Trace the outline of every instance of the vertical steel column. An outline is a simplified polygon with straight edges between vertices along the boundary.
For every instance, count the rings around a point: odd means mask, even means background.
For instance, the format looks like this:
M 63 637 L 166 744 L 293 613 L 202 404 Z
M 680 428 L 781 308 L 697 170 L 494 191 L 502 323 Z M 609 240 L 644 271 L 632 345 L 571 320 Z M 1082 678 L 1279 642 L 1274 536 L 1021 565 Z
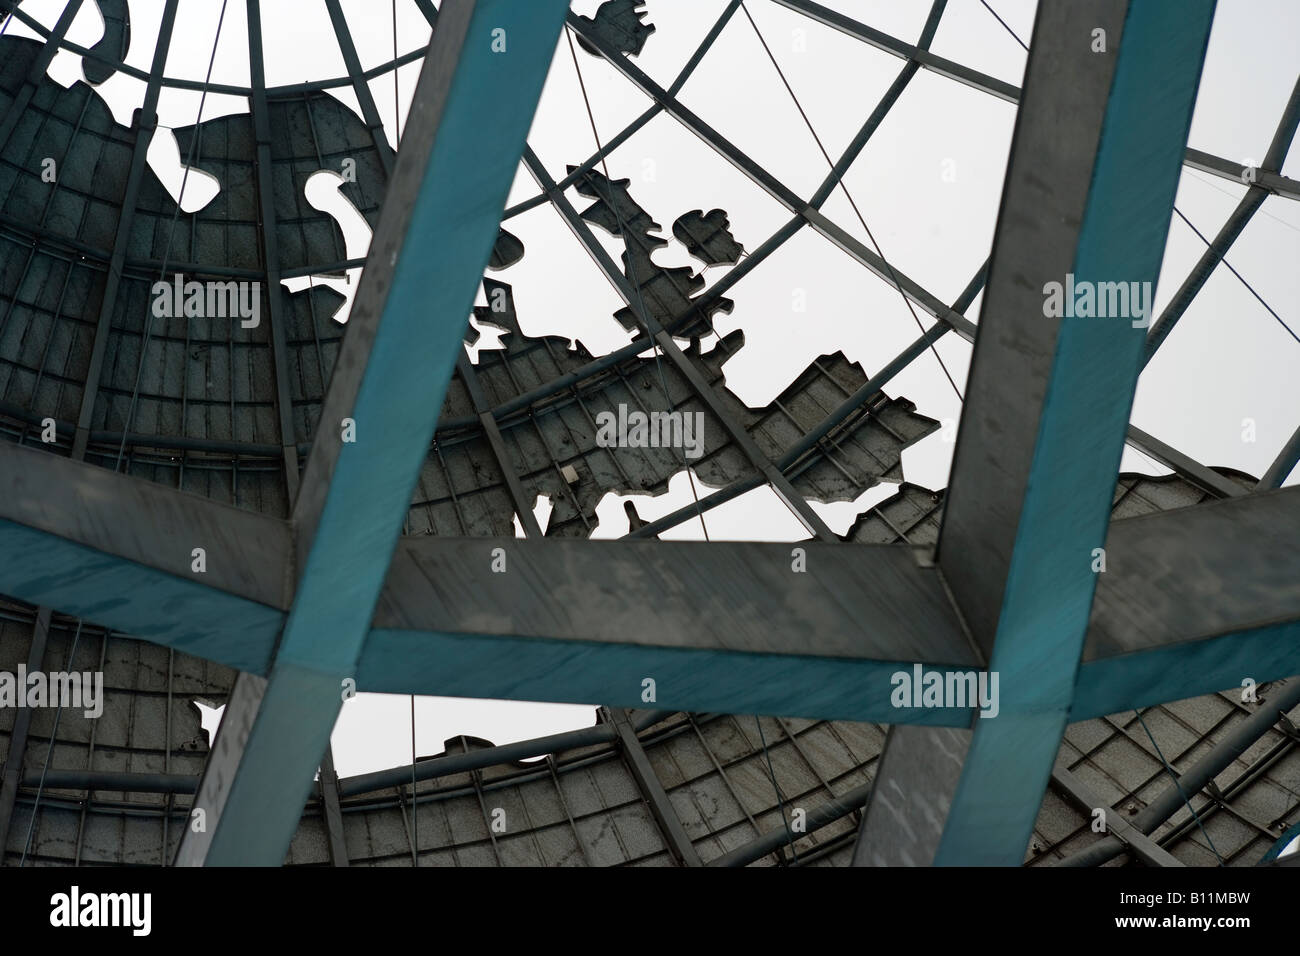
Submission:
M 979 330 L 938 551 L 939 565 L 1000 683 L 998 715 L 978 719 L 934 862 L 942 865 L 1021 864 L 1070 710 L 1096 583 L 1093 551 L 1106 541 L 1115 484 L 1150 316 L 1130 302 L 1110 315 L 1074 307 L 1077 288 L 1103 295 L 1106 283 L 1146 289 L 1153 300 L 1213 14 L 1214 0 L 1171 5 L 1115 0 L 1040 4 L 994 247 L 988 297 Z M 1097 29 L 1105 31 L 1107 53 L 1091 52 Z M 1060 309 L 1047 306 L 1053 281 Z
M 247 0 L 247 16 L 252 92 L 250 106 L 256 145 L 255 168 L 266 280 L 266 293 L 270 309 L 269 326 L 276 393 L 275 403 L 286 486 L 286 499 L 292 504 L 297 494 L 299 480 L 298 457 L 288 380 L 287 349 L 280 268 L 271 145 L 271 129 L 265 79 L 259 0 Z
M 515 4 L 506 0 L 445 0 L 411 108 L 405 141 L 395 167 L 292 514 L 299 565 L 297 591 L 262 700 L 247 699 L 225 766 L 210 764 L 195 804 L 208 808 L 208 833 L 187 832 L 177 857 L 179 864 L 282 863 L 341 704 L 340 682 L 353 674 L 418 475 L 426 456 L 483 270 L 568 5 L 559 0 Z M 356 423 L 356 441 L 344 441 L 340 423 L 347 417 Z M 482 122 L 490 106 L 493 122 Z

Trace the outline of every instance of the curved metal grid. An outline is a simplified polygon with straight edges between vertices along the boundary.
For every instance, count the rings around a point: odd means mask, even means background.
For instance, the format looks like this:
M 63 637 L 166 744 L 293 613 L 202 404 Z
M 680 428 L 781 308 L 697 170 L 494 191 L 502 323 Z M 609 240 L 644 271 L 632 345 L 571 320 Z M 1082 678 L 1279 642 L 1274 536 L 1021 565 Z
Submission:
M 36 791 L 48 757 L 48 774 L 27 858 L 33 863 L 159 864 L 171 858 L 209 747 L 193 699 L 217 706 L 226 701 L 235 673 L 210 662 L 83 626 L 77 656 L 63 668 L 102 666 L 109 707 L 98 721 L 65 711 L 52 754 L 48 749 L 53 713 L 37 711 L 25 757 L 23 785 L 5 849 L 5 863 L 21 860 Z M 752 716 L 636 713 L 636 736 L 701 862 L 714 865 L 846 865 L 887 730 L 884 725 L 762 717 L 762 737 Z M 422 759 L 418 795 L 419 865 L 673 865 L 671 846 L 609 723 L 608 710 L 596 727 L 561 735 L 568 743 L 494 747 L 479 738 L 456 737 L 442 754 Z M 1214 848 L 1228 865 L 1253 865 L 1300 813 L 1300 703 L 1261 729 L 1257 738 L 1204 791 L 1189 795 Z M 1144 731 L 1131 712 L 1069 725 L 1057 762 L 1123 819 L 1131 818 L 1172 786 Z M 412 865 L 410 766 L 338 780 L 343 838 L 351 865 Z M 1180 775 L 1211 755 L 1216 745 L 1296 683 L 1292 679 L 1261 687 L 1255 705 L 1219 693 L 1144 709 L 1143 719 Z M 1026 864 L 1055 864 L 1097 842 L 1091 809 L 1079 806 L 1057 775 L 1043 801 Z M 937 533 L 941 495 L 906 484 L 899 493 L 868 511 L 852 532 L 853 541 L 925 543 Z M 1207 494 L 1176 476 L 1123 475 L 1114 508 L 1116 518 L 1193 506 Z M 285 863 L 314 866 L 331 864 L 326 804 L 319 796 L 309 802 Z M 1163 848 L 1188 865 L 1214 864 L 1212 850 L 1184 807 L 1151 835 Z M 35 609 L 7 604 L 0 630 L 0 652 L 6 660 L 26 658 L 35 625 Z M 78 622 L 54 617 L 46 659 L 66 662 Z M 8 750 L 14 710 L 0 711 L 0 738 Z M 785 833 L 797 809 L 804 811 L 805 833 Z M 1249 487 L 1247 477 L 1226 471 L 1227 478 Z
M 182 213 L 147 169 L 133 210 L 120 208 L 136 138 L 118 125 L 87 83 L 66 90 L 44 76 L 2 153 L 9 180 L 0 222 L 14 249 L 2 295 L 13 345 L 0 356 L 8 373 L 0 407 L 12 438 L 33 442 L 31 427 L 53 416 L 60 436 L 73 434 L 88 382 L 94 382 L 86 459 L 112 468 L 122 456 L 128 473 L 273 514 L 287 514 L 289 494 L 275 461 L 280 442 L 302 453 L 309 447 L 342 329 L 328 320 L 339 300 L 327 287 L 290 296 L 271 281 L 267 251 L 273 249 L 280 277 L 331 274 L 360 263 L 346 258 L 337 224 L 305 201 L 306 178 L 352 158 L 358 173 L 342 190 L 373 227 L 383 195 L 374 184 L 385 183 L 387 144 L 376 130 L 319 89 L 267 89 L 274 214 L 259 210 L 256 138 L 251 114 L 228 116 L 176 132 L 181 152 L 223 185 L 217 199 L 193 215 Z M 475 387 L 465 383 L 463 367 L 447 397 L 437 438 L 416 493 L 407 529 L 412 533 L 509 534 L 518 503 L 509 500 L 503 466 L 516 473 L 531 501 L 544 494 L 556 503 L 550 533 L 585 535 L 594 525 L 594 507 L 607 491 L 662 491 L 681 464 L 669 450 L 596 449 L 594 417 L 622 402 L 648 410 L 704 411 L 710 444 L 696 471 L 709 484 L 759 483 L 762 475 L 734 442 L 740 428 L 751 434 L 762 453 L 774 462 L 863 386 L 867 378 L 839 354 L 812 365 L 768 409 L 750 410 L 724 390 L 719 364 L 744 344 L 736 335 L 709 354 L 689 356 L 727 409 L 722 422 L 676 369 L 668 368 L 668 401 L 636 344 L 599 359 L 550 336 L 532 340 L 519 333 L 512 302 L 506 312 L 481 316 L 510 330 L 505 349 L 480 359 Z M 794 487 L 821 502 L 850 500 L 881 479 L 897 481 L 900 451 L 938 426 L 912 414 L 910 402 L 874 396 L 799 472 Z M 270 322 L 249 330 L 224 320 L 149 319 L 150 289 L 164 271 L 168 277 L 259 280 L 265 317 L 274 287 L 284 328 L 284 358 L 277 361 Z M 637 276 L 656 320 L 671 329 L 729 303 L 720 295 L 775 249 L 779 241 L 755 251 L 747 265 L 695 297 L 680 290 L 681 277 L 640 255 L 624 269 Z M 93 367 L 95 323 L 113 261 L 114 238 L 128 233 L 120 283 L 111 300 L 103 367 Z M 5 38 L 15 49 L 0 79 L 11 106 L 43 48 L 32 41 Z M 478 415 L 486 409 L 496 416 L 512 460 L 505 467 L 492 450 Z M 41 180 L 38 156 L 68 157 L 54 190 Z M 627 221 L 644 215 L 624 188 L 618 196 Z M 576 167 L 570 178 L 597 180 L 592 157 Z M 277 433 L 280 402 L 288 403 L 292 435 Z M 582 218 L 613 228 L 596 203 Z M 46 369 L 46 360 L 66 352 L 62 370 Z M 629 250 L 640 251 L 649 237 L 629 237 Z M 578 468 L 578 483 L 563 479 L 565 465 Z M 485 278 L 487 294 L 510 286 Z M 17 268 L 19 246 L 28 252 L 24 268 Z M 472 400 L 481 387 L 486 408 Z

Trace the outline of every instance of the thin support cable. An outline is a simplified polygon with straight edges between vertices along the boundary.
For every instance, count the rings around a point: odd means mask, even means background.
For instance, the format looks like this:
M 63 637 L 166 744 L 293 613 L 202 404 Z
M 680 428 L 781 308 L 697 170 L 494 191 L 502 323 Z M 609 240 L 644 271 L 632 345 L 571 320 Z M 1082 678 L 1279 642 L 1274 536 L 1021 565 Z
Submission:
M 1177 775 L 1168 763 L 1139 711 L 1135 710 L 1135 715 L 1149 738 L 1165 770 L 1173 781 L 1175 786 L 1218 862 L 1219 867 L 1224 866 L 1224 862 L 1205 829 L 1200 818 L 1183 789 Z
M 1286 331 L 1295 341 L 1300 342 L 1300 337 L 1256 291 L 1226 259 L 1227 248 L 1218 258 L 1261 304 Z M 1212 244 L 1190 221 L 1176 205 L 1172 208 L 1178 216 L 1202 241 L 1207 247 L 1212 248 Z M 997 14 L 985 0 L 980 0 L 983 5 L 1016 40 L 1028 52 L 1028 48 L 1016 33 Z
M 1212 179 L 1200 174 L 1195 170 L 1190 168 L 1185 170 L 1185 174 L 1222 193 L 1234 199 L 1234 201 L 1239 200 L 1240 196 L 1222 187 Z M 1257 210 L 1255 214 L 1265 216 L 1296 232 L 1300 232 L 1300 228 L 1293 224 L 1269 212 L 1262 207 Z
M 783 794 L 776 779 L 760 718 L 755 714 L 755 720 L 759 733 L 764 755 L 777 799 L 783 825 L 786 831 L 794 863 L 798 865 L 798 855 L 795 846 L 795 839 L 785 812 L 785 804 Z
M 742 0 L 740 7 L 781 80 L 818 147 L 833 172 L 835 165 L 769 46 Z M 918 328 L 923 334 L 927 331 L 918 316 L 910 299 L 902 289 L 894 269 L 886 257 L 841 177 L 838 181 L 838 186 L 845 196 L 881 260 L 889 272 L 891 280 L 904 302 Z M 960 402 L 964 402 L 964 397 L 939 354 L 934 342 L 930 342 L 929 347 Z
M 412 793 L 411 799 L 412 813 L 412 846 L 413 866 L 419 867 L 418 846 L 418 815 L 416 769 L 416 726 L 415 695 L 411 695 L 410 709 L 411 721 L 411 749 Z
M 629 231 L 623 222 L 612 194 L 612 182 L 603 152 L 603 148 L 573 42 L 571 30 L 566 24 L 565 33 L 598 152 L 607 187 L 611 190 L 608 205 L 614 213 L 625 247 L 631 239 Z M 635 275 L 635 264 L 630 250 L 624 255 L 635 300 L 635 310 L 644 326 L 651 343 L 660 382 L 666 401 L 672 406 L 672 399 L 662 367 L 660 348 L 651 327 L 641 294 L 640 286 Z M 706 541 L 710 540 L 692 470 L 686 456 L 686 451 L 682 449 L 683 466 L 687 474 L 698 518 Z
M 997 13 L 985 0 L 980 1 L 985 8 L 1003 27 L 1017 42 L 1027 53 L 1029 49 L 1024 42 L 1016 33 Z
M 1219 257 L 1219 261 L 1229 270 L 1264 307 L 1291 337 L 1300 343 L 1300 337 L 1296 333 L 1241 275 L 1227 260 L 1225 251 Z M 1174 210 L 1179 217 L 1202 241 L 1208 247 L 1212 248 L 1212 244 L 1190 221 L 1176 206 Z
M 201 135 L 202 116 L 214 66 L 228 0 L 223 0 L 206 75 L 203 86 L 192 138 L 186 161 L 181 183 L 169 229 L 160 271 L 160 281 L 165 281 L 171 247 L 189 175 Z M 138 400 L 152 327 L 152 309 L 147 309 L 145 319 L 140 358 L 127 416 L 123 428 L 121 441 L 114 465 L 115 472 L 120 467 Z
M 61 699 L 56 710 L 43 767 L 32 809 L 19 866 L 23 867 L 30 847 L 45 782 L 57 736 L 62 710 Z M 79 619 L 68 659 L 68 666 L 70 671 L 75 661 L 75 656 L 82 629 L 83 620 Z

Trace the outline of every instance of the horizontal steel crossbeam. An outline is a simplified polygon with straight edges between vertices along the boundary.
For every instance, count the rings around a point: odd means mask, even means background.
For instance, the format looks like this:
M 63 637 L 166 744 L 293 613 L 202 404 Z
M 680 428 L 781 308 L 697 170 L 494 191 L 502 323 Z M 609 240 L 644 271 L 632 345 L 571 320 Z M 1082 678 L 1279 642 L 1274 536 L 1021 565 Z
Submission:
M 285 522 L 77 461 L 5 442 L 0 444 L 0 587 L 0 592 L 33 604 L 52 607 L 132 635 L 247 671 L 264 671 L 288 606 L 285 590 L 292 552 L 289 529 Z
M 943 715 L 910 713 L 890 707 L 888 678 L 903 664 L 980 666 L 924 553 L 905 545 L 723 543 L 421 537 L 400 539 L 356 673 L 360 690 L 641 705 L 641 678 L 659 673 L 657 705 L 718 712 L 740 707 L 746 679 L 763 682 L 755 704 L 768 712 L 902 722 Z M 74 613 L 114 629 L 265 676 L 289 597 L 276 591 L 291 569 L 288 523 L 30 449 L 0 443 L 0 546 L 24 560 L 0 562 L 0 593 Z M 1300 578 L 1284 558 L 1300 535 L 1300 488 L 1288 488 L 1112 522 L 1106 544 L 1108 569 L 1099 576 L 1071 718 L 1080 719 L 1300 672 Z M 807 697 L 789 682 L 790 666 L 806 662 L 833 679 Z M 886 681 L 874 698 L 832 676 L 842 663 Z M 206 547 L 207 573 L 192 572 L 190 541 Z M 514 651 L 524 655 L 507 675 L 488 663 Z M 570 665 L 586 656 L 602 659 L 603 672 Z M 802 548 L 809 572 L 794 572 L 792 548 Z M 506 572 L 491 571 L 495 548 L 502 548 Z M 53 505 L 77 500 L 76 510 Z M 706 679 L 705 659 L 717 669 Z

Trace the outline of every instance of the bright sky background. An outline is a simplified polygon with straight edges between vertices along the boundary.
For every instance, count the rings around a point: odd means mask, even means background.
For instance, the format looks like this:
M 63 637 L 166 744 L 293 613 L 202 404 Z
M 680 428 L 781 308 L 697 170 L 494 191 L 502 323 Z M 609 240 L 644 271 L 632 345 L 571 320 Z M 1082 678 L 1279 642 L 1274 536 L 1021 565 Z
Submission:
M 843 180 L 888 261 L 945 301 L 954 300 L 990 252 L 1015 113 L 1013 105 L 921 69 Z M 1300 347 L 1235 276 L 1220 265 L 1140 380 L 1132 422 L 1199 461 L 1262 475 L 1300 421 Z M 743 328 L 747 345 L 725 368 L 729 387 L 750 405 L 765 405 L 817 356 L 840 349 L 872 375 L 920 334 L 896 289 L 805 228 L 727 293 L 736 308 L 715 321 L 720 334 Z M 1247 166 L 1261 162 L 1296 78 L 1300 6 L 1291 0 L 1219 0 L 1189 144 Z M 683 103 L 798 194 L 810 196 L 829 169 L 747 19 L 738 11 L 679 95 Z M 671 236 L 672 220 L 691 209 L 726 209 L 736 239 L 752 251 L 790 217 L 786 210 L 672 118 L 661 113 L 607 158 L 612 178 L 631 178 L 631 194 Z M 837 158 L 903 66 L 904 62 L 766 0 L 745 3 L 831 156 Z M 544 204 L 507 224 L 526 246 L 524 259 L 495 276 L 511 284 L 525 333 L 568 335 L 599 355 L 631 340 L 612 314 L 622 303 L 554 210 Z M 591 724 L 592 707 L 417 698 L 417 753 L 441 753 L 444 739 L 466 733 L 502 744 Z M 1235 243 L 1227 259 L 1291 328 L 1300 333 L 1300 203 L 1272 195 Z M 262 0 L 266 79 L 271 86 L 346 74 L 323 0 Z M 344 776 L 411 762 L 410 697 L 361 694 L 345 706 L 333 736 L 336 767 Z M 567 44 L 560 42 L 528 141 L 556 180 L 596 148 Z M 1027 55 L 980 0 L 949 0 L 932 51 L 1019 86 Z M 661 86 L 669 86 L 726 5 L 725 0 L 646 0 L 647 20 L 656 26 L 636 64 Z M 806 532 L 769 490 L 761 489 L 707 513 L 704 520 L 713 539 L 797 540 Z M 604 61 L 579 50 L 579 62 L 602 142 L 610 140 L 651 102 Z M 168 76 L 204 79 L 223 4 L 183 0 L 166 69 Z M 1176 205 L 1208 239 L 1215 235 L 1246 187 L 1184 167 Z M 913 400 L 920 414 L 955 424 L 961 407 L 932 353 L 893 379 L 886 392 Z M 930 0 L 822 0 L 823 4 L 907 41 L 917 40 Z M 390 3 L 341 0 L 364 69 L 393 59 L 393 24 Z M 213 82 L 249 84 L 245 3 L 226 4 Z M 945 427 L 903 454 L 905 478 L 932 489 L 946 486 L 955 429 Z M 1205 247 L 1175 216 L 1154 305 L 1158 315 Z M 370 83 L 391 142 L 418 80 L 419 61 L 399 70 L 396 99 L 391 71 Z M 369 232 L 326 175 L 313 182 L 308 199 L 338 217 L 352 256 L 364 253 Z M 126 62 L 148 70 L 164 0 L 131 0 L 132 41 Z M 150 166 L 176 197 L 184 174 L 174 139 L 163 130 L 150 147 Z M 118 74 L 98 88 L 123 124 L 143 99 L 145 83 Z M 881 484 L 854 503 L 812 504 L 838 533 L 894 489 Z M 188 127 L 198 118 L 199 93 L 165 90 L 158 109 L 163 126 Z M 411 0 L 397 0 L 398 53 L 426 45 L 430 29 Z M 660 497 L 637 496 L 638 513 L 649 521 L 692 500 L 684 471 Z M 1025 43 L 1032 34 L 1034 4 L 1028 0 L 989 0 L 989 5 Z M 963 392 L 972 348 L 953 333 L 939 341 L 938 353 Z M 181 203 L 186 212 L 203 207 L 221 186 L 209 175 L 191 171 Z M 617 537 L 628 529 L 620 498 L 602 501 L 596 537 Z M 86 1 L 69 38 L 90 47 L 104 29 L 94 2 Z M 871 245 L 839 189 L 822 209 L 838 226 Z M 82 80 L 79 56 L 58 54 L 49 74 L 65 85 Z M 64 0 L 25 0 L 22 9 L 49 27 L 57 20 Z M 240 97 L 208 95 L 203 119 L 248 110 Z M 1163 475 L 1167 470 L 1129 448 L 1121 470 Z M 701 268 L 674 240 L 655 261 Z M 522 166 L 509 203 L 539 192 Z M 666 533 L 664 538 L 702 538 L 698 520 Z M 1300 179 L 1300 149 L 1295 149 L 1281 172 Z M 593 16 L 600 0 L 573 0 L 574 11 Z M 617 262 L 622 246 L 595 229 Z M 330 91 L 356 110 L 351 89 Z M 708 284 L 725 275 L 726 266 L 704 271 Z M 591 202 L 570 189 L 569 197 L 580 211 Z M 32 36 L 21 23 L 11 22 L 7 33 Z M 799 289 L 807 311 L 794 311 Z

